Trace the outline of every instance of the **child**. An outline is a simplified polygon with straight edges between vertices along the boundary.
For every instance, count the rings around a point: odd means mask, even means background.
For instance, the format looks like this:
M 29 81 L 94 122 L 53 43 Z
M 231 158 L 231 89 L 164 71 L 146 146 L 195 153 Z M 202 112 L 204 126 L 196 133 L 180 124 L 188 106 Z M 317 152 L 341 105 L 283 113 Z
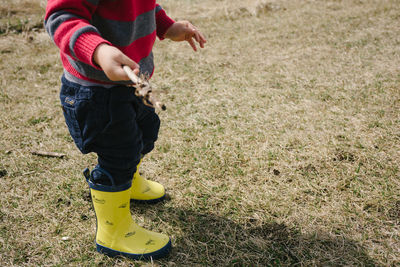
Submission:
M 175 22 L 167 16 L 164 10 L 153 0 L 48 0 L 45 18 L 45 28 L 59 49 L 64 69 L 60 97 L 67 126 L 74 141 L 82 153 L 95 152 L 98 156 L 98 165 L 90 172 L 86 169 L 84 173 L 89 185 L 97 220 L 96 244 L 98 252 L 113 256 L 120 255 L 135 259 L 158 258 L 167 255 L 171 247 L 171 242 L 168 236 L 146 230 L 138 226 L 132 219 L 129 206 L 131 200 L 153 203 L 163 199 L 165 195 L 164 187 L 159 183 L 147 180 L 140 176 L 138 169 L 142 157 L 153 149 L 158 133 L 160 123 L 159 118 L 152 108 L 145 105 L 135 95 L 128 77 L 122 67 L 127 64 L 137 74 L 152 75 L 154 67 L 152 48 L 157 35 L 160 40 L 167 38 L 176 41 L 187 41 L 196 52 L 196 42 L 203 48 L 206 41 L 203 35 L 190 23 L 186 21 Z

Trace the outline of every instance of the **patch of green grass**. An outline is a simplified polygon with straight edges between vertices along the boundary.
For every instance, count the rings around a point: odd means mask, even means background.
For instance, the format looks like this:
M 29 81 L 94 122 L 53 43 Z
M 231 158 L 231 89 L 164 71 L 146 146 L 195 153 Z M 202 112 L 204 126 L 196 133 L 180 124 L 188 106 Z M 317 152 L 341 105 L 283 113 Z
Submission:
M 28 120 L 28 123 L 33 126 L 34 125 L 44 122 L 46 122 L 50 120 L 51 119 L 45 116 L 40 116 L 42 117 L 36 117 L 38 118 L 33 117 Z

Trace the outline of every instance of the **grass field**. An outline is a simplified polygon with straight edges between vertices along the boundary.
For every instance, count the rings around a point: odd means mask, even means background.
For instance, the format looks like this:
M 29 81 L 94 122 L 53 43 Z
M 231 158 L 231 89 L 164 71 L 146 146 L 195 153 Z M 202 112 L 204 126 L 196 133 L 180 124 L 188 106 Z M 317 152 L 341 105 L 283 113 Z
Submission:
M 132 216 L 141 226 L 171 235 L 174 248 L 168 258 L 152 262 L 144 262 L 110 258 L 96 253 L 94 240 L 96 221 L 82 169 L 96 165 L 96 155 L 80 155 L 67 131 L 58 98 L 62 70 L 57 49 L 42 28 L 45 0 L 0 0 L 0 266 L 320 266 L 400 266 L 400 0 L 279 0 L 267 2 L 230 0 L 159 0 L 173 19 L 190 19 L 208 38 L 207 48 L 194 54 L 186 43 L 157 42 L 154 49 L 156 69 L 152 82 L 169 108 L 159 114 L 162 121 L 160 136 L 155 149 L 143 162 L 143 175 L 164 184 L 170 196 L 167 201 L 154 206 L 136 205 L 132 207 Z M 64 153 L 66 158 L 49 158 L 32 155 L 32 149 Z

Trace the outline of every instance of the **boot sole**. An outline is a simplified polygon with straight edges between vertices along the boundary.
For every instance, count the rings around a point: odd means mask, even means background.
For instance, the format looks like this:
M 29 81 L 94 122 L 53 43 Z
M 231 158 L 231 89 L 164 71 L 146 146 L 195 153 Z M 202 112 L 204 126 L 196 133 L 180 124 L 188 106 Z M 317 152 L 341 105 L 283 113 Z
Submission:
M 160 202 L 164 200 L 166 196 L 166 195 L 165 193 L 162 197 L 155 199 L 146 200 L 134 199 L 130 199 L 131 202 L 134 202 L 144 204 L 154 204 Z
M 162 258 L 168 255 L 172 247 L 171 244 L 171 240 L 169 240 L 169 242 L 162 248 L 156 251 L 150 253 L 142 254 L 136 254 L 118 251 L 107 247 L 105 247 L 96 243 L 96 247 L 98 252 L 104 254 L 108 256 L 113 257 L 121 256 L 136 260 L 146 260 L 157 259 Z

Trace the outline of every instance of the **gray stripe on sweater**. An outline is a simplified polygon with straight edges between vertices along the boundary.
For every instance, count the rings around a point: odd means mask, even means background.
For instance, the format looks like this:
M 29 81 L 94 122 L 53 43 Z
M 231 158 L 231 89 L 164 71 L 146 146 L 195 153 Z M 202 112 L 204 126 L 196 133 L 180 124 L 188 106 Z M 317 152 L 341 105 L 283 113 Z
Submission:
M 80 61 L 75 60 L 69 56 L 67 56 L 69 62 L 76 71 L 77 71 L 82 75 L 91 79 L 106 82 L 110 82 L 110 81 L 102 70 L 99 70 L 91 66 Z
M 97 6 L 99 1 L 100 0 L 87 0 L 87 2 L 91 3 L 93 5 Z
M 78 19 L 82 19 L 81 18 L 66 11 L 57 11 L 49 16 L 45 22 L 45 26 L 46 30 L 54 41 L 54 36 L 56 31 L 60 25 L 66 21 L 74 18 Z
M 76 42 L 79 37 L 80 36 L 84 33 L 89 32 L 94 32 L 98 34 L 100 34 L 96 28 L 90 25 L 88 26 L 87 26 L 80 28 L 74 32 L 70 39 L 69 44 L 70 51 L 71 55 L 72 55 L 76 58 L 75 52 L 74 51 L 74 47 Z
M 156 8 L 155 13 L 157 13 L 162 10 L 162 7 L 159 5 L 157 5 Z
M 151 52 L 149 55 L 141 60 L 140 60 L 139 64 L 140 68 L 140 73 L 146 75 L 144 76 L 149 76 L 153 73 L 154 67 L 153 53 Z
M 155 15 L 155 9 L 154 9 L 135 17 L 137 18 L 133 21 L 126 22 L 107 19 L 100 17 L 96 14 L 93 16 L 92 23 L 100 32 L 102 37 L 117 46 L 129 46 L 133 42 L 138 39 L 148 35 L 154 32 L 156 28 Z
M 82 86 L 100 86 L 106 88 L 110 88 L 116 85 L 109 84 L 105 84 L 93 82 L 81 79 L 71 74 L 67 71 L 64 68 L 64 76 L 67 80 L 71 82 L 76 83 Z

